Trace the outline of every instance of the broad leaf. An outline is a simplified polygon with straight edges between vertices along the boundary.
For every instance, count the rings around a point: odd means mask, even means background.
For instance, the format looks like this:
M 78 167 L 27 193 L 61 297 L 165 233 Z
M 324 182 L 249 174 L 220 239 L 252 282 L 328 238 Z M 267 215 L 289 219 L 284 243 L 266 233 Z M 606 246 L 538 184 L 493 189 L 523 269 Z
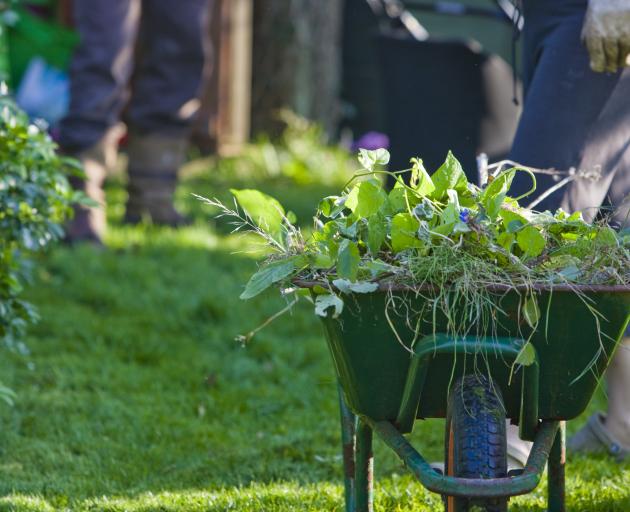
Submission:
M 371 181 L 364 181 L 355 186 L 348 195 L 344 205 L 359 217 L 366 218 L 378 212 L 388 199 L 387 195 L 380 185 Z
M 517 233 L 517 244 L 524 252 L 527 257 L 537 257 L 542 253 L 546 245 L 546 241 L 543 235 L 535 227 L 528 225 Z
M 318 206 L 318 210 L 325 216 L 332 219 L 336 218 L 339 214 L 343 211 L 347 197 L 345 196 L 328 196 L 320 201 Z
M 523 366 L 530 366 L 535 362 L 536 358 L 536 352 L 535 347 L 530 343 L 532 342 L 527 342 L 521 349 L 516 357 L 515 364 Z
M 431 220 L 435 214 L 435 210 L 433 205 L 429 199 L 423 198 L 421 202 L 414 207 L 413 212 L 415 217 L 427 220 Z
M 335 279 L 332 283 L 337 289 L 343 293 L 370 293 L 376 291 L 378 288 L 378 283 L 371 282 L 367 281 L 362 281 L 352 282 L 348 280 L 344 279 Z
M 399 252 L 406 249 L 417 247 L 421 247 L 425 244 L 417 238 L 416 234 L 419 227 L 419 222 L 408 213 L 401 213 L 393 216 L 391 227 L 391 236 L 392 248 L 394 252 Z
M 516 239 L 516 235 L 514 233 L 506 232 L 502 232 L 497 238 L 497 244 L 507 251 L 511 252 L 512 247 Z
M 522 312 L 523 316 L 527 323 L 531 328 L 536 328 L 539 322 L 540 318 L 540 311 L 536 297 L 530 296 L 526 300 L 522 307 Z
M 263 266 L 250 278 L 243 292 L 240 296 L 241 299 L 249 299 L 259 294 L 273 284 L 286 278 L 307 264 L 307 259 L 303 254 L 274 262 Z
M 595 238 L 595 243 L 601 246 L 610 248 L 614 248 L 618 247 L 619 243 L 618 236 L 616 232 L 612 228 L 606 227 L 602 227 L 598 232 Z
M 397 182 L 389 193 L 388 200 L 389 211 L 393 214 L 408 211 L 408 208 L 413 209 L 421 200 L 421 198 L 413 192 L 409 190 L 401 183 Z
M 282 206 L 276 199 L 257 190 L 247 189 L 238 190 L 231 188 L 231 192 L 245 212 L 253 221 L 258 226 L 278 241 L 282 241 L 282 223 L 284 215 L 284 210 Z
M 387 165 L 390 159 L 390 155 L 388 151 L 383 148 L 372 150 L 360 149 L 358 159 L 360 164 L 367 170 L 372 171 L 376 165 Z
M 446 191 L 449 199 L 447 206 L 443 211 L 441 215 L 441 224 L 453 224 L 459 221 L 460 219 L 459 203 L 457 194 L 454 190 L 450 189 Z
M 386 238 L 387 230 L 386 220 L 383 216 L 376 214 L 369 217 L 368 222 L 368 237 L 367 244 L 372 256 L 376 256 L 379 252 Z
M 337 273 L 339 277 L 348 279 L 355 282 L 360 261 L 360 256 L 358 247 L 356 243 L 346 239 L 344 239 L 339 245 L 337 260 Z
M 488 185 L 482 192 L 480 198 L 483 205 L 489 218 L 493 220 L 501 213 L 501 208 L 506 197 L 508 191 L 510 187 L 516 171 L 514 168 L 501 173 L 492 181 Z
M 341 298 L 335 295 L 331 294 L 325 294 L 321 295 L 318 295 L 315 300 L 315 313 L 319 316 L 324 317 L 328 317 L 328 310 L 333 307 L 332 318 L 337 318 L 341 313 L 343 309 L 344 304 Z
M 411 159 L 412 167 L 410 185 L 418 195 L 423 197 L 430 194 L 435 190 L 435 186 L 431 178 L 423 165 L 423 160 L 416 158 Z
M 438 200 L 445 197 L 448 189 L 463 191 L 467 190 L 468 181 L 459 161 L 453 155 L 449 150 L 446 160 L 438 170 L 431 176 L 432 182 L 435 188 L 430 196 Z

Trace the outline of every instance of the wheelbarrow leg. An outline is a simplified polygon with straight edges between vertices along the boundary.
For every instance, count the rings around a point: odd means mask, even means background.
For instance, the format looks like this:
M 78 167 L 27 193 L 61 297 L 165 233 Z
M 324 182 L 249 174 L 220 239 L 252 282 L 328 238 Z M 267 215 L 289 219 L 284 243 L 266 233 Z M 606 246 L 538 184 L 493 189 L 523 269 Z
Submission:
M 344 473 L 345 499 L 345 508 L 346 512 L 356 512 L 355 501 L 355 459 L 356 439 L 357 419 L 356 415 L 352 413 L 345 402 L 341 388 L 338 387 L 341 422 L 342 450 Z
M 356 437 L 356 447 L 355 490 L 355 502 L 356 512 L 373 512 L 373 460 L 372 441 L 373 433 L 371 427 L 363 421 L 359 420 Z
M 565 422 L 561 421 L 550 453 L 548 467 L 548 512 L 565 512 Z

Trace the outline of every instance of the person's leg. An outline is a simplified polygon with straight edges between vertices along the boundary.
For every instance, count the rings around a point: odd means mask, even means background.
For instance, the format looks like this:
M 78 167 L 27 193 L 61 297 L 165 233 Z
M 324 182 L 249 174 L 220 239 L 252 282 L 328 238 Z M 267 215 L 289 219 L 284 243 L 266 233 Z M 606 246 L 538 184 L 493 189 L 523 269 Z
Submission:
M 177 4 L 176 8 L 171 0 L 152 0 L 143 2 L 143 14 L 141 34 L 141 57 L 134 82 L 132 97 L 127 115 L 130 132 L 128 152 L 129 156 L 129 199 L 125 218 L 127 222 L 134 223 L 140 221 L 145 214 L 158 224 L 177 225 L 183 220 L 173 207 L 173 198 L 179 166 L 183 163 L 192 121 L 199 108 L 199 99 L 207 62 L 207 19 L 209 15 L 209 0 L 189 0 Z
M 127 85 L 131 73 L 133 49 L 140 12 L 140 0 L 75 0 L 73 4 L 75 25 L 79 33 L 80 41 L 72 60 L 70 71 L 70 102 L 68 114 L 60 124 L 60 145 L 63 152 L 77 157 L 83 163 L 86 179 L 75 181 L 75 187 L 83 189 L 89 197 L 101 205 L 95 208 L 76 208 L 75 217 L 67 229 L 69 240 L 100 239 L 105 226 L 104 195 L 102 188 L 108 166 L 115 157 L 115 148 L 118 131 L 116 129 L 121 111 L 127 99 Z
M 584 218 L 591 221 L 598 215 L 601 205 L 607 202 L 614 210 L 611 215 L 611 221 L 619 227 L 630 225 L 628 218 L 630 206 L 630 104 L 630 68 L 616 74 L 619 78 L 604 108 L 592 126 L 581 152 L 576 168 L 587 170 L 600 168 L 602 176 L 598 181 L 577 180 L 569 184 L 563 192 L 562 207 L 568 211 L 582 211 Z
M 561 2 L 525 2 L 524 58 L 526 69 L 526 92 L 524 108 L 509 158 L 522 164 L 534 167 L 567 170 L 580 164 L 580 158 L 590 132 L 619 81 L 619 75 L 596 74 L 590 70 L 587 51 L 582 44 L 580 34 L 587 3 L 576 0 Z M 519 439 L 517 427 L 508 424 L 508 454 L 512 465 L 524 464 L 532 444 Z M 526 175 L 519 173 L 510 194 L 516 196 L 528 191 L 532 183 Z M 560 190 L 543 201 L 537 208 L 555 210 L 560 206 L 564 192 Z M 534 195 L 521 201 L 525 204 L 555 183 L 550 176 L 537 175 L 538 187 Z
M 594 73 L 590 70 L 588 54 L 580 39 L 580 33 L 586 6 L 571 12 L 559 8 L 556 13 L 547 1 L 544 8 L 527 7 L 530 2 L 526 2 L 524 38 L 527 68 L 527 88 L 524 106 L 509 158 L 522 164 L 537 168 L 552 168 L 564 171 L 578 165 L 582 149 L 590 131 L 616 85 L 620 76 Z M 531 179 L 523 173 L 517 173 L 510 195 L 517 197 L 531 188 Z M 537 192 L 521 201 L 525 205 L 555 183 L 553 176 L 537 175 Z M 560 190 L 550 196 L 537 206 L 538 210 L 554 210 L 559 207 L 564 193 Z
M 76 28 L 79 34 L 79 43 L 74 53 L 70 68 L 70 98 L 69 111 L 60 124 L 59 143 L 65 151 L 80 152 L 89 148 L 98 142 L 107 130 L 118 123 L 120 114 L 128 98 L 127 89 L 133 63 L 133 48 L 140 12 L 140 0 L 74 0 L 73 5 L 73 12 Z
M 607 372 L 608 398 L 608 410 L 605 423 L 606 427 L 610 432 L 613 438 L 617 439 L 624 447 L 630 448 L 630 337 L 626 337 L 619 347 Z
M 587 169 L 601 166 L 602 178 L 596 181 L 577 180 L 571 183 L 565 192 L 562 205 L 567 211 L 581 211 L 587 220 L 594 220 L 605 200 L 613 208 L 613 212 L 603 212 L 611 215 L 611 222 L 621 229 L 630 225 L 630 125 L 627 121 L 630 117 L 630 70 L 624 70 L 613 93 L 589 134 L 578 168 Z M 630 330 L 629 328 L 607 372 L 608 408 L 606 416 L 598 413 L 567 443 L 570 449 L 576 451 L 610 450 L 616 456 L 630 451 Z

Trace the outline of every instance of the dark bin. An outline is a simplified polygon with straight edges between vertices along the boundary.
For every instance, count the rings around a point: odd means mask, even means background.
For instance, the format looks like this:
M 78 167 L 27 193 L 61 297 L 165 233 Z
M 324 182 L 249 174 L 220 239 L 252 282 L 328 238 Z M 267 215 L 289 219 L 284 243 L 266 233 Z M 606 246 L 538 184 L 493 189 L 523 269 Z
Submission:
M 377 35 L 382 73 L 382 87 L 384 98 L 386 131 L 390 138 L 391 170 L 407 169 L 411 156 L 421 156 L 428 171 L 438 169 L 450 148 L 462 164 L 470 181 L 477 182 L 476 155 L 481 152 L 486 153 L 491 161 L 505 157 L 509 151 L 516 128 L 520 109 L 513 101 L 514 82 L 511 67 L 499 56 L 485 53 L 475 41 L 430 39 L 423 41 L 416 40 L 405 32 L 392 30 Z

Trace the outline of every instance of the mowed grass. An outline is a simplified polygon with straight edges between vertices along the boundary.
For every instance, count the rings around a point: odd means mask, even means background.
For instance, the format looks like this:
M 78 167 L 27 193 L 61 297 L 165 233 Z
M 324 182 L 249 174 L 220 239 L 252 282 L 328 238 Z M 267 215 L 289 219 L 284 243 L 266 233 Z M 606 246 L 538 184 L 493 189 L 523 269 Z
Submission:
M 211 219 L 211 212 L 192 199 L 189 192 L 225 197 L 229 187 L 263 186 L 295 211 L 306 228 L 319 197 L 335 189 L 316 181 L 301 185 L 282 176 L 262 181 L 247 176 L 229 177 L 212 161 L 193 164 L 177 194 L 180 206 L 194 217 L 194 225 L 178 231 L 147 226 L 123 227 L 119 223 L 125 193 L 118 179 L 108 189 L 112 225 L 104 251 L 87 246 L 57 248 L 40 260 L 27 297 L 37 305 L 42 318 L 27 337 L 30 354 L 1 351 L 0 379 L 19 393 L 15 407 L 0 407 L 0 510 L 23 511 L 322 511 L 343 510 L 342 479 L 335 377 L 320 326 L 308 304 L 302 304 L 258 334 L 247 347 L 240 346 L 233 338 L 254 328 L 286 304 L 275 292 L 244 303 L 237 297 L 256 264 L 243 239 L 230 234 L 228 225 Z M 570 458 L 568 472 L 568 510 L 630 511 L 630 465 L 618 465 L 605 458 Z M 441 509 L 441 498 L 421 488 L 381 443 L 376 441 L 376 511 L 433 511 Z M 442 458 L 442 421 L 418 422 L 411 440 L 430 460 Z M 534 494 L 513 500 L 514 511 L 545 511 L 545 483 Z

